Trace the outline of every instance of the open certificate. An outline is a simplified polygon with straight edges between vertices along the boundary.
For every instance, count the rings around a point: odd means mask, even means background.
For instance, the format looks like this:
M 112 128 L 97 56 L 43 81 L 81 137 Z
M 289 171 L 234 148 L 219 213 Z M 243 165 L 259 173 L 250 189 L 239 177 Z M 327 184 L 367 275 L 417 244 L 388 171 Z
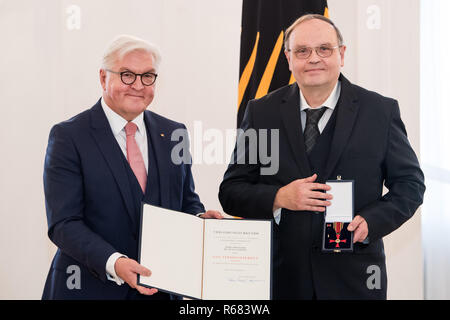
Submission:
M 138 285 L 155 288 L 163 291 L 197 299 L 230 299 L 237 300 L 241 299 L 264 300 L 271 298 L 271 267 L 272 241 L 271 236 L 272 220 L 214 219 L 204 219 L 188 214 L 144 204 L 142 209 L 139 260 L 140 264 L 150 269 L 152 273 L 150 277 L 138 276 Z

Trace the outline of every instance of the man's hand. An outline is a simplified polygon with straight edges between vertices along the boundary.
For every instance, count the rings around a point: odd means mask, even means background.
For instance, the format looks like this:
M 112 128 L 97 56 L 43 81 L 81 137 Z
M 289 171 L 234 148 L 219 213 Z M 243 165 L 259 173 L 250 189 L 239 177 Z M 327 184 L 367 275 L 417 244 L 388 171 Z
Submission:
M 221 219 L 223 218 L 222 214 L 218 211 L 213 210 L 209 210 L 204 213 L 205 214 L 200 215 L 201 218 L 210 219 Z
M 280 208 L 284 208 L 295 211 L 315 211 L 324 212 L 326 206 L 330 206 L 332 202 L 326 201 L 333 198 L 331 194 L 318 191 L 316 190 L 323 190 L 328 191 L 332 188 L 326 184 L 314 183 L 317 178 L 317 173 L 307 178 L 296 180 L 278 190 L 275 198 L 273 210 L 274 211 Z
M 152 295 L 159 291 L 154 288 L 148 288 L 137 285 L 137 275 L 139 274 L 147 277 L 151 275 L 151 271 L 141 265 L 137 261 L 124 257 L 120 257 L 122 258 L 117 259 L 114 266 L 116 274 L 123 280 L 131 287 L 134 288 L 144 295 Z
M 358 242 L 362 242 L 367 238 L 368 234 L 368 225 L 365 219 L 359 215 L 357 215 L 349 225 L 347 229 L 348 229 L 349 232 L 354 231 L 353 242 L 354 243 Z

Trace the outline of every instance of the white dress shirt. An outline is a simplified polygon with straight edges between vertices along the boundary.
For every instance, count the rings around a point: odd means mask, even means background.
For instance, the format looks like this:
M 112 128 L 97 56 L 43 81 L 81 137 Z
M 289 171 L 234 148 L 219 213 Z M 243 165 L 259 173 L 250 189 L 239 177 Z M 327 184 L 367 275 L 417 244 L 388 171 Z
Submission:
M 102 98 L 101 100 L 101 104 L 111 128 L 112 132 L 124 155 L 127 159 L 126 144 L 126 140 L 125 125 L 129 122 L 111 109 Z M 147 134 L 144 119 L 144 114 L 142 113 L 131 122 L 136 124 L 138 128 L 135 135 L 135 139 L 143 157 L 144 162 L 147 173 L 148 173 L 148 153 Z M 114 266 L 118 258 L 128 256 L 115 252 L 108 258 L 106 265 L 106 273 L 108 279 L 115 282 L 121 286 L 124 282 L 121 278 L 117 276 Z
M 319 132 L 322 133 L 332 114 L 336 106 L 340 96 L 341 85 L 339 80 L 336 84 L 330 95 L 327 99 L 322 105 L 322 107 L 326 107 L 328 109 L 324 113 L 320 119 L 318 123 Z M 300 99 L 301 119 L 302 129 L 304 133 L 306 123 L 306 110 L 312 108 L 308 104 L 303 94 L 299 88 L 300 94 Z
M 111 109 L 102 98 L 101 100 L 101 104 L 106 116 L 109 123 L 114 136 L 120 147 L 125 157 L 127 157 L 126 146 L 126 140 L 125 125 L 129 122 Z M 143 157 L 144 162 L 147 173 L 148 173 L 148 153 L 147 134 L 145 125 L 144 120 L 144 114 L 140 113 L 136 118 L 131 121 L 137 125 L 137 130 L 135 135 L 135 139 Z
M 336 106 L 340 96 L 341 88 L 341 84 L 339 80 L 338 80 L 333 90 L 329 96 L 326 100 L 322 105 L 322 107 L 326 107 L 328 109 L 324 113 L 320 119 L 318 123 L 319 132 L 322 133 L 332 114 Z M 300 97 L 300 108 L 301 122 L 303 133 L 306 125 L 306 110 L 312 108 L 308 104 L 303 94 L 299 87 Z M 277 224 L 279 224 L 281 217 L 281 208 L 274 211 L 274 219 Z

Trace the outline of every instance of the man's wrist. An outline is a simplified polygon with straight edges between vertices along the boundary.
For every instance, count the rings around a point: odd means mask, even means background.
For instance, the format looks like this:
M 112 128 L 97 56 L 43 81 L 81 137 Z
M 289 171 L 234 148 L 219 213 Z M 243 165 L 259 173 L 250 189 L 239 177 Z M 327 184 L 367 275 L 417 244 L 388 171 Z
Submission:
M 125 258 L 129 258 L 125 255 L 121 254 L 117 252 L 114 252 L 109 258 L 106 264 L 106 271 L 107 279 L 116 282 L 116 284 L 121 285 L 125 282 L 116 274 L 115 268 L 115 264 L 118 259 L 123 257 Z
M 274 203 L 273 202 L 273 207 L 272 211 L 274 212 L 282 208 L 282 203 L 281 205 L 280 201 L 282 190 L 284 188 L 280 188 L 277 192 L 275 196 Z

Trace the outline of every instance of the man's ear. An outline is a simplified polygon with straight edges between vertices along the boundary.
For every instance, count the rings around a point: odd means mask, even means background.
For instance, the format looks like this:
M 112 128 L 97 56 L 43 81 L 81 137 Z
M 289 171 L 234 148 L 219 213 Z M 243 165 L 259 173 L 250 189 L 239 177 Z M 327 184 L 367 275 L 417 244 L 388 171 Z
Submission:
M 290 60 L 289 51 L 285 50 L 284 53 L 286 57 L 288 63 L 289 69 L 291 72 L 292 72 Z
M 99 74 L 101 86 L 102 86 L 104 92 L 106 89 L 106 77 L 107 75 L 105 70 L 104 69 L 100 69 Z
M 344 67 L 344 60 L 346 48 L 346 46 L 344 45 L 340 47 L 339 50 L 340 55 L 341 59 L 341 65 L 339 66 Z

